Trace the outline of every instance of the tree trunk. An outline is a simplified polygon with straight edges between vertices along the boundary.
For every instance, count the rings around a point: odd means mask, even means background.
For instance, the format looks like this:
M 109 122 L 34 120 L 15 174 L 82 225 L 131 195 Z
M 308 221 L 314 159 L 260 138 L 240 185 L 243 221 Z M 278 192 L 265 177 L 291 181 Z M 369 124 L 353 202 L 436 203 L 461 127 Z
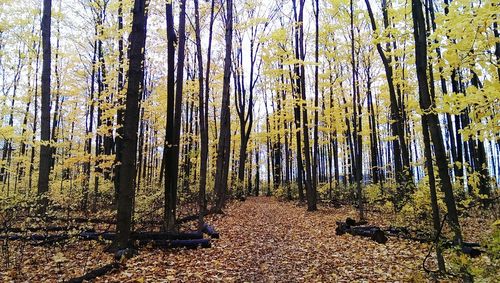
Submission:
M 94 47 L 93 54 L 91 75 L 90 84 L 90 93 L 88 110 L 86 114 L 86 138 L 84 147 L 86 155 L 86 160 L 83 165 L 83 169 L 84 177 L 82 187 L 82 210 L 86 211 L 88 207 L 88 198 L 90 182 L 91 168 L 91 161 L 92 139 L 91 135 L 93 131 L 94 115 L 94 101 L 95 83 L 96 71 L 97 49 L 97 41 L 94 41 Z M 96 28 L 95 35 L 97 35 L 97 26 Z
M 199 7 L 198 0 L 194 0 L 195 19 L 196 46 L 198 69 L 198 86 L 199 84 L 198 102 L 200 138 L 200 168 L 199 191 L 198 199 L 199 213 L 199 218 L 198 229 L 201 230 L 204 224 L 203 217 L 207 210 L 206 189 L 206 185 L 208 165 L 208 126 L 206 118 L 206 108 L 204 94 L 205 96 L 204 90 L 203 63 L 202 49 L 201 45 L 200 22 Z M 212 0 L 211 8 L 210 27 L 210 34 L 213 26 L 214 8 L 214 0 Z M 207 61 L 207 69 L 209 65 Z
M 34 99 L 33 97 L 34 103 L 34 109 L 33 128 L 32 143 L 35 144 L 35 139 L 37 130 L 38 112 L 38 89 L 37 85 L 38 81 L 39 67 L 40 50 L 41 44 L 38 44 L 37 51 L 35 68 Z M 31 151 L 30 158 L 30 162 L 28 182 L 28 186 L 31 190 L 32 187 L 33 175 L 34 168 L 35 150 L 35 146 L 32 146 Z
M 128 247 L 129 243 L 132 215 L 134 195 L 135 195 L 134 180 L 136 172 L 137 134 L 139 115 L 139 102 L 143 81 L 144 73 L 145 45 L 147 22 L 147 0 L 135 0 L 133 13 L 132 28 L 129 39 L 128 59 L 129 57 L 128 82 L 124 123 L 123 149 L 120 170 L 120 192 L 118 196 L 117 225 L 117 233 L 114 244 L 118 248 L 122 249 Z
M 371 89 L 371 82 L 370 65 L 368 65 L 366 70 L 367 74 L 367 98 L 369 118 L 370 132 L 370 141 L 371 159 L 372 179 L 374 184 L 378 184 L 380 179 L 378 159 L 379 154 L 378 147 L 378 135 L 377 130 L 378 126 L 376 122 L 376 115 L 373 104 L 374 104 L 373 99 L 373 95 Z
M 308 122 L 309 124 L 307 109 L 305 104 L 306 98 L 305 68 L 304 64 L 300 64 L 300 92 L 304 105 L 302 105 L 302 113 L 303 117 L 302 122 L 302 126 L 304 143 L 303 150 L 305 158 L 305 176 L 306 194 L 308 209 L 308 211 L 313 211 L 317 210 L 317 197 L 316 188 L 314 185 L 312 173 L 312 165 L 310 149 Z M 305 0 L 299 0 L 300 2 L 298 20 L 301 23 L 298 28 L 299 32 L 298 52 L 300 60 L 305 60 L 304 33 L 303 16 L 304 4 Z
M 412 12 L 414 29 L 415 49 L 415 60 L 418 82 L 420 98 L 420 105 L 428 122 L 430 134 L 434 146 L 437 165 L 442 188 L 445 195 L 445 201 L 447 208 L 449 217 L 448 217 L 451 228 L 454 233 L 456 241 L 461 245 L 462 241 L 462 236 L 458 218 L 454 194 L 448 170 L 448 164 L 441 132 L 440 123 L 437 114 L 433 111 L 435 103 L 431 100 L 427 78 L 427 38 L 425 25 L 425 21 L 422 9 L 422 4 L 420 0 L 412 0 Z
M 390 99 L 390 117 L 392 121 L 390 124 L 392 135 L 398 137 L 398 139 L 393 139 L 392 143 L 393 147 L 392 154 L 396 178 L 396 182 L 398 186 L 398 190 L 399 200 L 395 202 L 398 206 L 406 196 L 408 192 L 405 191 L 405 183 L 411 182 L 411 176 L 403 171 L 410 168 L 404 168 L 401 154 L 408 155 L 404 134 L 402 127 L 401 109 L 398 105 L 394 83 L 393 74 L 390 57 L 387 57 L 380 43 L 375 45 L 383 63 L 386 76 Z M 369 0 L 365 0 L 373 32 L 377 30 L 375 20 Z M 387 10 L 386 2 L 383 0 L 383 9 Z M 385 16 L 385 21 L 387 21 L 387 16 Z M 386 28 L 389 23 L 385 23 Z M 384 11 L 385 15 L 388 12 Z
M 353 95 L 353 142 L 354 146 L 352 149 L 354 158 L 353 159 L 355 166 L 355 177 L 357 193 L 359 214 L 359 219 L 364 221 L 364 205 L 361 185 L 362 173 L 362 146 L 361 123 L 358 123 L 358 109 L 361 110 L 360 97 L 358 81 L 357 65 L 355 55 L 354 20 L 354 15 L 353 0 L 350 0 L 350 18 L 351 50 L 352 83 Z M 359 122 L 361 122 L 361 112 L 359 111 Z
M 42 23 L 42 38 L 43 52 L 41 98 L 41 133 L 40 158 L 39 170 L 38 189 L 38 195 L 40 198 L 40 212 L 44 214 L 48 202 L 47 195 L 49 188 L 50 162 L 51 162 L 50 132 L 50 107 L 51 85 L 51 45 L 50 41 L 51 31 L 51 14 L 52 0 L 44 0 Z
M 225 203 L 227 190 L 227 182 L 229 167 L 230 148 L 231 132 L 230 127 L 231 123 L 230 118 L 230 110 L 229 106 L 230 102 L 230 88 L 231 66 L 232 37 L 233 31 L 233 0 L 227 0 L 226 5 L 226 16 L 225 39 L 226 46 L 225 49 L 224 70 L 221 111 L 219 141 L 218 140 L 216 167 L 215 182 L 214 190 L 216 194 L 216 201 L 215 212 L 220 213 Z
M 119 31 L 118 49 L 119 53 L 118 58 L 118 65 L 117 106 L 117 118 L 116 125 L 115 150 L 116 155 L 115 158 L 114 173 L 113 180 L 115 193 L 115 197 L 114 201 L 117 201 L 118 196 L 119 192 L 120 168 L 121 164 L 118 162 L 122 157 L 123 145 L 124 125 L 124 111 L 123 107 L 124 103 L 123 95 L 124 81 L 124 47 L 122 31 L 123 31 L 123 0 L 119 0 L 118 15 L 118 33 Z
M 177 190 L 179 159 L 181 121 L 181 113 L 184 69 L 185 45 L 186 34 L 185 36 L 186 1 L 182 0 L 180 4 L 181 8 L 179 16 L 179 31 L 178 46 L 177 67 L 175 97 L 173 91 L 173 67 L 174 47 L 176 39 L 173 25 L 172 4 L 167 4 L 167 25 L 169 66 L 167 116 L 166 137 L 167 146 L 165 149 L 165 158 L 167 161 L 165 168 L 165 196 L 164 227 L 167 231 L 171 231 L 175 230 L 175 224 L 177 197 Z
M 314 55 L 316 64 L 314 68 L 314 124 L 313 143 L 312 182 L 314 190 L 314 194 L 316 197 L 316 190 L 318 182 L 318 171 L 320 166 L 318 164 L 319 152 L 319 135 L 318 131 L 319 125 L 319 113 L 318 109 L 319 105 L 319 0 L 312 0 L 313 5 L 315 24 L 315 51 Z

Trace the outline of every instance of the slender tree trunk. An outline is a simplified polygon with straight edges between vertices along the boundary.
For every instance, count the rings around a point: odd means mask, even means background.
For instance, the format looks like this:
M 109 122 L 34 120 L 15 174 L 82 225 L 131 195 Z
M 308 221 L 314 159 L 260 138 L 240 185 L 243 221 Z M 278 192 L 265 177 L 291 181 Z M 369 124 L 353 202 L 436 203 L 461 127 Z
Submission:
M 272 149 L 273 153 L 272 156 L 274 161 L 274 165 L 272 169 L 273 173 L 273 183 L 274 191 L 277 191 L 282 184 L 282 154 L 281 150 L 282 150 L 280 130 L 281 123 L 276 121 L 275 126 L 275 130 L 277 131 L 277 135 L 272 145 Z M 277 103 L 277 111 L 279 114 L 282 110 L 282 102 L 283 104 L 281 93 L 283 91 L 277 91 L 276 95 Z M 268 191 L 267 195 L 270 196 L 271 194 L 270 187 L 268 187 Z M 281 63 L 278 68 L 282 69 Z
M 294 64 L 295 82 L 295 93 L 298 101 L 295 108 L 296 123 L 296 127 L 302 131 L 304 144 L 302 147 L 302 141 L 300 140 L 299 131 L 297 131 L 297 155 L 301 160 L 297 162 L 299 167 L 298 177 L 299 185 L 299 190 L 301 190 L 302 183 L 304 183 L 306 188 L 306 198 L 308 202 L 308 210 L 315 210 L 314 196 L 312 194 L 312 182 L 311 161 L 309 139 L 309 134 L 307 124 L 307 110 L 304 104 L 306 99 L 305 90 L 305 69 L 302 62 Z M 297 10 L 296 0 L 292 0 L 293 5 L 295 25 L 294 33 L 295 41 L 295 59 L 300 60 L 304 60 L 305 54 L 303 44 L 304 37 L 303 32 L 303 10 L 305 0 L 299 0 L 299 6 Z M 302 155 L 304 155 L 305 161 L 305 167 L 302 163 Z
M 378 184 L 380 178 L 378 160 L 379 153 L 378 148 L 378 135 L 377 130 L 378 126 L 376 122 L 376 114 L 373 105 L 374 104 L 373 100 L 373 96 L 371 88 L 371 82 L 370 65 L 367 68 L 367 100 L 369 117 L 370 131 L 370 139 L 371 159 L 372 179 L 374 184 Z
M 319 146 L 319 135 L 318 131 L 319 125 L 319 109 L 318 111 L 319 103 L 319 0 L 312 0 L 313 5 L 315 24 L 315 51 L 314 55 L 316 64 L 314 68 L 314 122 L 313 145 L 313 166 L 312 171 L 313 185 L 314 191 L 316 191 L 318 181 L 318 172 L 319 168 L 318 163 L 319 154 L 318 156 Z M 316 192 L 313 192 L 314 193 L 316 196 Z
M 120 168 L 121 164 L 118 162 L 122 157 L 123 146 L 124 124 L 124 101 L 123 97 L 124 79 L 124 57 L 123 28 L 123 0 L 119 0 L 118 15 L 118 33 L 119 31 L 118 48 L 119 53 L 118 56 L 118 64 L 117 97 L 117 115 L 116 128 L 115 147 L 115 151 L 116 155 L 115 158 L 113 182 L 114 183 L 115 197 L 114 201 L 117 201 L 119 192 Z
M 51 148 L 51 169 L 53 171 L 56 160 L 55 161 L 56 155 L 56 151 L 57 147 L 56 146 L 58 139 L 58 131 L 59 125 L 58 125 L 61 105 L 60 98 L 61 84 L 60 80 L 59 67 L 60 38 L 60 21 L 61 20 L 57 19 L 56 24 L 56 42 L 54 70 L 54 74 L 56 82 L 56 86 L 55 93 L 56 95 L 55 100 L 55 104 L 52 121 L 51 140 L 53 144 Z
M 95 81 L 96 74 L 97 46 L 97 39 L 94 43 L 94 47 L 93 54 L 91 75 L 90 84 L 90 91 L 89 104 L 87 113 L 86 118 L 86 135 L 85 146 L 86 160 L 83 165 L 84 176 L 82 188 L 83 199 L 82 200 L 82 210 L 86 211 L 88 207 L 88 198 L 90 182 L 91 168 L 92 137 L 94 120 L 94 103 Z M 95 35 L 97 35 L 97 26 L 96 31 Z
M 195 12 L 195 22 L 196 46 L 198 69 L 198 81 L 199 87 L 198 102 L 200 138 L 200 169 L 199 192 L 198 200 L 199 210 L 199 218 L 198 229 L 201 230 L 204 223 L 203 217 L 207 210 L 206 189 L 206 185 L 208 165 L 208 123 L 206 113 L 207 109 L 205 103 L 205 96 L 209 94 L 204 92 L 203 60 L 201 44 L 200 23 L 199 7 L 198 0 L 194 0 Z M 210 40 L 213 25 L 214 11 L 214 0 L 212 0 L 210 22 Z M 209 62 L 207 61 L 207 68 L 209 68 Z M 206 56 L 209 61 L 210 56 Z
M 398 207 L 406 197 L 408 193 L 405 188 L 406 183 L 411 182 L 411 177 L 404 171 L 410 168 L 404 168 L 403 164 L 402 155 L 408 155 L 404 133 L 402 126 L 401 110 L 398 104 L 394 82 L 393 68 L 391 65 L 391 61 L 390 57 L 387 57 L 380 43 L 376 43 L 376 47 L 383 63 L 386 76 L 390 99 L 390 117 L 392 122 L 390 124 L 392 135 L 398 137 L 398 139 L 393 139 L 392 143 L 393 147 L 392 154 L 396 178 L 396 182 L 398 186 L 398 200 L 395 202 Z M 365 0 L 373 32 L 377 30 L 376 24 L 369 0 Z M 381 3 L 383 4 L 384 14 L 387 14 L 387 5 L 385 0 Z M 387 16 L 385 16 L 385 26 L 388 27 Z
M 273 155 L 270 136 L 268 135 L 266 138 L 266 147 L 267 157 L 266 161 L 267 169 L 267 175 L 268 189 L 271 185 L 271 174 L 273 171 L 274 166 Z M 267 96 L 268 95 L 264 94 L 265 106 L 266 118 L 265 116 L 266 122 L 266 132 L 269 133 L 271 127 L 269 119 L 269 113 L 267 105 Z M 257 167 L 258 165 L 258 157 L 256 152 L 256 159 Z M 273 111 L 274 113 L 274 103 L 272 103 Z M 271 103 L 272 101 L 272 96 L 271 98 Z M 258 167 L 257 168 L 258 171 Z
M 38 195 L 41 199 L 40 204 L 41 206 L 40 213 L 44 213 L 48 202 L 47 195 L 49 188 L 50 162 L 51 162 L 50 132 L 50 107 L 51 85 L 51 45 L 50 41 L 51 31 L 51 14 L 52 0 L 44 0 L 42 23 L 42 34 L 43 56 L 41 98 L 41 135 L 40 156 L 38 188 Z
M 225 203 L 227 190 L 227 181 L 229 168 L 230 146 L 230 134 L 231 132 L 230 127 L 231 123 L 230 118 L 230 110 L 229 106 L 230 100 L 230 88 L 231 66 L 232 37 L 233 31 L 233 0 L 226 0 L 226 17 L 225 38 L 226 46 L 224 64 L 224 71 L 222 97 L 219 140 L 217 150 L 216 170 L 215 179 L 215 185 L 214 190 L 216 194 L 217 202 L 216 200 L 215 212 L 222 212 L 222 209 Z
M 33 97 L 34 105 L 34 109 L 33 128 L 32 143 L 35 144 L 35 140 L 37 129 L 38 123 L 38 88 L 37 84 L 38 82 L 39 66 L 40 50 L 41 44 L 38 44 L 36 58 L 35 70 L 34 91 L 34 99 Z M 32 189 L 33 174 L 34 168 L 35 150 L 35 146 L 32 146 L 31 150 L 30 159 L 29 173 L 28 182 L 28 187 Z
M 28 120 L 30 112 L 30 106 L 31 108 L 33 90 L 32 87 L 32 67 L 33 59 L 31 55 L 31 50 L 37 50 L 37 42 L 33 41 L 32 49 L 28 51 L 28 62 L 27 85 L 27 89 L 28 101 L 26 105 L 24 116 L 22 124 L 22 131 L 21 135 L 23 139 L 21 143 L 20 157 L 24 157 L 26 155 L 27 145 L 27 140 L 28 139 L 24 138 L 28 127 Z M 16 176 L 16 184 L 19 183 L 20 179 L 24 177 L 26 170 L 27 165 L 20 163 L 18 169 Z M 34 86 L 35 90 L 37 88 L 37 84 L 35 80 Z M 32 28 L 32 33 L 34 33 L 34 25 Z M 38 53 L 36 59 L 38 63 Z M 28 189 L 26 192 L 30 191 Z M 34 71 L 37 72 L 37 70 Z
M 257 149 L 255 151 L 255 166 L 256 170 L 255 177 L 255 188 L 254 193 L 255 191 L 255 196 L 259 196 L 260 190 L 260 179 L 259 160 L 259 149 L 257 146 Z M 268 187 L 270 187 L 270 184 L 268 179 Z M 253 170 L 252 167 L 251 170 Z M 270 172 L 270 170 L 267 171 Z M 268 159 L 269 161 L 269 158 Z
M 427 78 L 427 39 L 424 15 L 422 9 L 422 4 L 420 0 L 412 0 L 412 11 L 414 30 L 416 66 L 420 98 L 420 106 L 424 112 L 423 116 L 427 116 L 430 134 L 435 150 L 436 161 L 441 182 L 442 189 L 445 195 L 445 201 L 448 211 L 448 218 L 451 228 L 454 233 L 456 241 L 461 245 L 462 241 L 462 236 L 455 201 L 453 190 L 448 170 L 448 162 L 445 151 L 439 120 L 437 114 L 433 111 L 435 103 L 431 100 Z
M 435 233 L 439 233 L 440 229 L 440 220 L 439 209 L 436 190 L 435 179 L 434 171 L 432 161 L 431 144 L 429 134 L 428 119 L 427 115 L 422 115 L 422 126 L 424 143 L 425 159 L 425 165 L 427 170 L 431 200 L 432 213 L 433 217 L 433 224 Z M 437 259 L 440 272 L 445 272 L 445 266 L 444 259 L 442 255 L 442 250 L 441 245 L 437 242 L 436 249 Z
M 168 34 L 169 58 L 169 86 L 167 109 L 167 131 L 166 136 L 167 146 L 165 152 L 165 159 L 168 161 L 165 167 L 165 197 L 164 224 L 164 229 L 168 231 L 175 230 L 176 207 L 177 201 L 177 185 L 178 181 L 180 140 L 182 99 L 183 86 L 185 47 L 185 41 L 186 37 L 185 30 L 186 8 L 186 1 L 182 0 L 180 4 L 181 8 L 179 18 L 179 30 L 176 83 L 175 98 L 173 96 L 173 61 L 170 61 L 174 57 L 170 52 L 174 49 L 175 34 L 173 30 L 173 25 L 172 4 L 167 4 L 167 25 L 170 25 L 167 29 Z
M 117 233 L 114 244 L 118 248 L 122 249 L 128 247 L 130 237 L 134 196 L 135 196 L 134 180 L 136 172 L 137 134 L 139 118 L 139 103 L 144 74 L 145 45 L 147 21 L 147 6 L 149 1 L 145 0 L 135 0 L 134 5 L 132 25 L 132 31 L 129 38 L 128 60 L 129 58 L 128 81 L 124 122 L 123 151 L 120 169 L 120 192 L 118 196 L 117 225 Z
M 316 188 L 314 184 L 312 172 L 312 163 L 310 149 L 310 136 L 309 138 L 308 115 L 306 105 L 302 105 L 302 113 L 303 117 L 302 122 L 302 126 L 304 143 L 303 150 L 305 158 L 305 175 L 306 195 L 308 207 L 308 211 L 313 211 L 317 210 L 317 197 Z M 305 60 L 304 33 L 303 16 L 304 4 L 305 0 L 299 0 L 300 2 L 298 18 L 299 26 L 299 47 L 298 52 L 300 60 Z M 305 69 L 304 64 L 300 64 L 300 94 L 304 104 L 306 100 Z
M 6 163 L 1 167 L 0 174 L 0 179 L 5 182 L 7 182 L 7 196 L 9 195 L 10 185 L 10 178 L 11 176 L 10 171 L 10 167 L 12 155 L 13 147 L 12 143 L 14 142 L 9 138 L 4 141 L 2 156 L 2 161 Z M 16 99 L 22 67 L 23 67 L 22 63 L 21 48 L 18 51 L 18 58 L 13 81 L 13 89 L 8 121 L 8 125 L 13 128 L 14 122 L 14 106 Z
M 358 81 L 357 66 L 355 57 L 354 18 L 353 0 L 350 0 L 350 17 L 351 51 L 352 78 L 353 100 L 353 142 L 354 146 L 352 149 L 354 158 L 355 170 L 354 174 L 355 174 L 358 202 L 359 215 L 359 219 L 363 220 L 365 218 L 364 213 L 364 205 L 361 185 L 362 173 L 362 147 L 361 124 L 358 122 L 358 110 L 360 110 L 360 97 Z M 361 116 L 360 112 L 359 116 Z

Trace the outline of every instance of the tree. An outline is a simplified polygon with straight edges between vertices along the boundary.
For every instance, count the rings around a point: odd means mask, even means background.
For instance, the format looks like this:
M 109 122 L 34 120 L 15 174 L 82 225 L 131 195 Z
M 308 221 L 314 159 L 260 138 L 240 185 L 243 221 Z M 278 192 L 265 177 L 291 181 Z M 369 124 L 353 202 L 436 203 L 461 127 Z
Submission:
M 304 61 L 305 59 L 304 36 L 303 19 L 304 6 L 305 0 L 299 0 L 299 6 L 297 7 L 296 0 L 293 0 L 294 21 L 295 57 L 297 61 L 294 65 L 294 93 L 297 99 L 296 106 L 294 110 L 296 128 L 298 129 L 296 134 L 297 142 L 297 155 L 298 171 L 299 193 L 302 189 L 302 175 L 304 175 L 304 182 L 306 189 L 306 197 L 308 205 L 308 210 L 312 211 L 316 210 L 316 189 L 313 183 L 309 136 L 307 108 L 304 106 L 306 100 L 305 71 Z M 305 158 L 305 172 L 302 163 L 302 153 Z M 301 140 L 300 131 L 303 131 L 303 147 Z
M 172 3 L 166 4 L 168 48 L 168 79 L 167 107 L 166 144 L 164 156 L 165 161 L 165 197 L 164 226 L 166 230 L 171 231 L 175 229 L 176 206 L 177 200 L 177 185 L 179 161 L 180 136 L 181 124 L 181 109 L 182 103 L 183 81 L 185 46 L 185 31 L 186 5 L 185 0 L 182 0 L 180 4 L 181 8 L 179 22 L 179 34 L 178 43 L 173 26 Z M 175 84 L 176 88 L 174 97 L 174 52 L 176 43 L 178 44 L 177 69 Z
M 430 95 L 427 77 L 427 34 L 425 20 L 422 8 L 422 4 L 420 0 L 412 0 L 413 29 L 415 44 L 415 60 L 420 100 L 420 106 L 423 112 L 423 123 L 428 125 L 431 139 L 434 145 L 434 153 L 436 157 L 436 163 L 438 167 L 438 171 L 441 182 L 442 189 L 445 195 L 445 201 L 448 212 L 448 221 L 454 234 L 455 240 L 461 245 L 462 241 L 462 237 L 452 185 L 448 170 L 448 162 L 442 136 L 440 124 L 437 114 L 433 110 L 435 107 Z
M 314 55 L 316 66 L 315 64 L 314 71 L 314 122 L 313 145 L 313 187 L 317 189 L 318 177 L 318 171 L 319 163 L 318 165 L 319 153 L 319 109 L 318 111 L 319 105 L 319 0 L 314 0 L 312 1 L 314 13 L 315 31 L 315 44 Z
M 387 85 L 389 89 L 390 100 L 391 130 L 393 136 L 397 136 L 398 138 L 392 140 L 394 165 L 395 165 L 396 182 L 399 188 L 397 206 L 400 206 L 402 200 L 407 197 L 408 193 L 404 188 L 411 181 L 410 172 L 404 172 L 409 169 L 408 149 L 407 148 L 403 130 L 403 126 L 401 109 L 398 105 L 398 100 L 396 94 L 396 89 L 394 81 L 394 72 L 393 67 L 391 64 L 391 57 L 386 55 L 382 47 L 381 43 L 377 41 L 376 46 L 382 61 L 386 75 Z M 371 6 L 369 0 L 365 0 L 373 32 L 377 32 L 377 27 Z M 387 2 L 383 1 L 382 3 L 384 12 L 384 24 L 386 28 L 388 27 Z
M 51 157 L 52 151 L 50 145 L 50 113 L 51 79 L 51 44 L 50 40 L 51 34 L 51 14 L 52 0 L 44 0 L 42 23 L 42 45 L 43 55 L 42 59 L 41 98 L 41 134 L 40 157 L 38 188 L 38 196 L 41 197 L 41 212 L 45 212 L 47 204 L 47 194 L 49 190 L 49 181 Z
M 129 243 L 131 226 L 133 201 L 135 193 L 134 180 L 136 173 L 137 133 L 139 118 L 139 102 L 143 85 L 146 33 L 148 13 L 147 12 L 148 0 L 135 0 L 134 5 L 132 25 L 132 30 L 129 36 L 129 47 L 128 51 L 129 67 L 127 75 L 128 79 L 124 123 L 124 129 L 122 157 L 120 169 L 120 188 L 118 197 L 117 218 L 117 233 L 114 244 L 118 248 L 122 249 L 128 247 Z
M 124 80 L 124 70 L 123 66 L 124 62 L 124 45 L 122 31 L 123 33 L 123 0 L 119 0 L 118 15 L 118 24 L 119 36 L 118 45 L 119 53 L 118 62 L 119 66 L 118 73 L 118 83 L 117 87 L 118 97 L 117 122 L 117 134 L 115 138 L 115 153 L 116 151 L 115 161 L 121 160 L 121 156 L 123 148 L 123 143 L 122 139 L 124 132 L 123 127 L 124 111 L 123 106 L 124 102 L 122 96 L 123 96 Z M 119 190 L 119 180 L 120 164 L 117 162 L 115 162 L 114 173 L 113 182 L 114 180 L 115 200 L 118 198 Z
M 350 0 L 350 24 L 351 46 L 351 64 L 352 72 L 353 110 L 353 146 L 351 149 L 353 157 L 353 163 L 357 192 L 359 213 L 359 217 L 361 220 L 365 218 L 364 213 L 364 204 L 361 183 L 363 167 L 362 158 L 362 144 L 361 127 L 362 129 L 361 120 L 361 110 L 360 95 L 358 77 L 358 65 L 355 56 L 355 45 L 354 22 L 354 13 L 353 0 Z
M 220 213 L 225 203 L 227 188 L 227 182 L 229 169 L 231 124 L 230 117 L 230 88 L 231 66 L 232 34 L 233 35 L 233 0 L 226 0 L 226 7 L 225 45 L 224 73 L 223 80 L 222 101 L 220 119 L 220 130 L 217 151 L 215 182 L 214 190 L 216 194 L 216 205 L 214 211 Z

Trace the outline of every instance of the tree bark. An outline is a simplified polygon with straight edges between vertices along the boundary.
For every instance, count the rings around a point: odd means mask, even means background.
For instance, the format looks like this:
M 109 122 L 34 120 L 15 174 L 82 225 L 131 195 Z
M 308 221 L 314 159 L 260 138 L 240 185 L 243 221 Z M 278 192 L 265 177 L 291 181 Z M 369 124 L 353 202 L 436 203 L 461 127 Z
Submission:
M 44 0 L 42 23 L 42 44 L 43 48 L 41 90 L 41 134 L 40 157 L 39 171 L 38 188 L 38 195 L 40 198 L 40 212 L 45 213 L 48 200 L 46 194 L 48 193 L 49 187 L 49 181 L 51 157 L 50 136 L 50 107 L 51 85 L 51 44 L 50 40 L 51 32 L 51 14 L 52 0 Z
M 171 231 L 175 230 L 175 224 L 177 197 L 177 189 L 179 165 L 180 134 L 181 126 L 181 114 L 184 68 L 185 46 L 185 41 L 186 37 L 185 32 L 186 6 L 186 1 L 182 0 L 180 4 L 181 8 L 179 16 L 179 29 L 177 67 L 177 72 L 175 80 L 176 86 L 174 99 L 173 94 L 173 70 L 173 55 L 172 53 L 176 39 L 173 29 L 173 25 L 172 4 L 167 4 L 167 24 L 168 46 L 169 66 L 167 116 L 166 136 L 167 146 L 165 149 L 165 158 L 167 162 L 165 168 L 165 196 L 164 227 L 167 231 Z
M 319 0 L 313 0 L 314 19 L 315 21 L 315 51 L 314 55 L 316 64 L 314 68 L 314 122 L 313 145 L 313 160 L 312 181 L 315 192 L 317 187 L 318 181 L 318 170 L 320 166 L 318 164 L 319 152 L 319 130 L 318 132 L 319 124 L 319 109 L 318 111 L 319 103 Z
M 422 9 L 422 4 L 420 0 L 412 0 L 412 4 L 413 30 L 415 42 L 415 60 L 420 98 L 420 108 L 424 111 L 423 116 L 426 116 L 429 127 L 430 135 L 434 146 L 437 166 L 442 188 L 445 195 L 445 201 L 449 215 L 448 220 L 455 237 L 455 241 L 461 245 L 462 241 L 462 237 L 454 195 L 452 186 L 448 170 L 448 160 L 446 156 L 439 120 L 437 115 L 434 111 L 434 103 L 431 99 L 427 78 L 427 39 L 424 15 Z
M 226 44 L 225 51 L 223 85 L 220 124 L 220 130 L 217 151 L 215 182 L 214 190 L 216 194 L 216 205 L 214 209 L 218 213 L 222 212 L 225 203 L 227 190 L 227 181 L 229 168 L 230 146 L 231 137 L 230 136 L 231 131 L 230 110 L 229 106 L 230 102 L 230 88 L 231 66 L 232 37 L 233 33 L 233 0 L 227 0 L 226 5 L 226 16 L 225 39 Z
M 358 110 L 361 110 L 359 86 L 358 81 L 357 65 L 355 55 L 354 13 L 353 0 L 350 0 L 350 23 L 351 45 L 351 56 L 352 78 L 353 100 L 353 143 L 354 147 L 352 149 L 354 158 L 353 159 L 355 166 L 355 176 L 357 195 L 358 199 L 359 219 L 364 221 L 364 205 L 361 185 L 362 173 L 362 148 L 361 123 L 361 111 L 359 111 L 359 124 L 358 121 Z
M 149 1 L 145 0 L 135 0 L 133 13 L 132 28 L 129 38 L 130 45 L 128 51 L 129 65 L 128 76 L 128 82 L 124 123 L 123 149 L 120 170 L 120 192 L 118 196 L 117 225 L 117 233 L 114 244 L 117 247 L 121 249 L 128 247 L 129 244 L 134 196 L 135 195 L 134 180 L 136 172 L 137 134 L 139 115 L 139 103 L 143 81 L 144 73 L 145 45 L 147 22 L 147 8 Z
M 411 182 L 411 178 L 408 172 L 403 172 L 410 168 L 404 168 L 403 164 L 402 155 L 408 155 L 408 151 L 407 149 L 402 126 L 401 110 L 398 104 L 394 82 L 394 76 L 390 58 L 387 57 L 380 43 L 376 43 L 376 47 L 382 61 L 386 75 L 390 99 L 390 116 L 392 121 L 390 124 L 392 135 L 399 138 L 392 141 L 393 149 L 392 154 L 394 165 L 396 178 L 396 182 L 398 186 L 398 195 L 400 195 L 399 200 L 396 204 L 400 203 L 405 198 L 407 194 L 405 190 L 405 183 Z M 377 30 L 376 24 L 369 0 L 365 0 L 373 32 Z M 386 1 L 383 1 L 383 9 L 387 9 Z M 386 28 L 389 23 L 385 23 Z
M 124 45 L 122 31 L 123 33 L 123 0 L 119 0 L 118 15 L 118 33 L 119 31 L 118 49 L 119 53 L 118 58 L 118 70 L 117 93 L 117 118 L 116 125 L 115 150 L 115 160 L 113 181 L 114 185 L 115 193 L 115 197 L 114 201 L 117 201 L 118 196 L 119 192 L 120 169 L 121 163 L 120 165 L 118 161 L 122 158 L 123 143 L 124 127 L 123 129 L 124 117 L 124 101 L 123 97 L 124 79 Z
M 208 165 L 208 127 L 206 113 L 204 82 L 202 49 L 201 44 L 200 24 L 199 5 L 198 0 L 194 0 L 195 18 L 196 47 L 198 68 L 198 84 L 199 86 L 198 101 L 200 140 L 200 168 L 199 191 L 198 199 L 199 213 L 199 218 L 198 229 L 201 230 L 204 224 L 203 217 L 207 210 L 206 189 L 206 185 Z M 212 29 L 214 13 L 214 0 L 212 0 L 211 8 L 210 27 L 210 33 Z M 207 61 L 207 69 L 209 65 Z

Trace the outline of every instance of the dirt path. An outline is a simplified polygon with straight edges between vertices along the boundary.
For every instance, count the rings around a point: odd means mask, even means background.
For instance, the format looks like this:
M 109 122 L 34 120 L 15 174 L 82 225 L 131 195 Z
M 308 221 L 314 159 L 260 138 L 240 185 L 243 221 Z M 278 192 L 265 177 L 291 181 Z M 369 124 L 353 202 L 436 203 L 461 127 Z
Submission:
M 214 241 L 211 249 L 169 251 L 143 250 L 138 255 L 127 262 L 127 269 L 99 279 L 99 282 L 128 281 L 162 282 L 166 281 L 189 282 L 211 281 L 246 282 L 294 282 L 385 281 L 424 281 L 421 265 L 425 250 L 425 246 L 391 238 L 385 246 L 366 239 L 349 235 L 335 236 L 335 221 L 354 216 L 351 211 L 344 209 L 335 209 L 321 208 L 316 212 L 310 213 L 292 203 L 280 202 L 272 198 L 258 197 L 230 206 L 226 211 L 226 215 L 212 220 L 214 225 L 221 235 L 221 239 Z

